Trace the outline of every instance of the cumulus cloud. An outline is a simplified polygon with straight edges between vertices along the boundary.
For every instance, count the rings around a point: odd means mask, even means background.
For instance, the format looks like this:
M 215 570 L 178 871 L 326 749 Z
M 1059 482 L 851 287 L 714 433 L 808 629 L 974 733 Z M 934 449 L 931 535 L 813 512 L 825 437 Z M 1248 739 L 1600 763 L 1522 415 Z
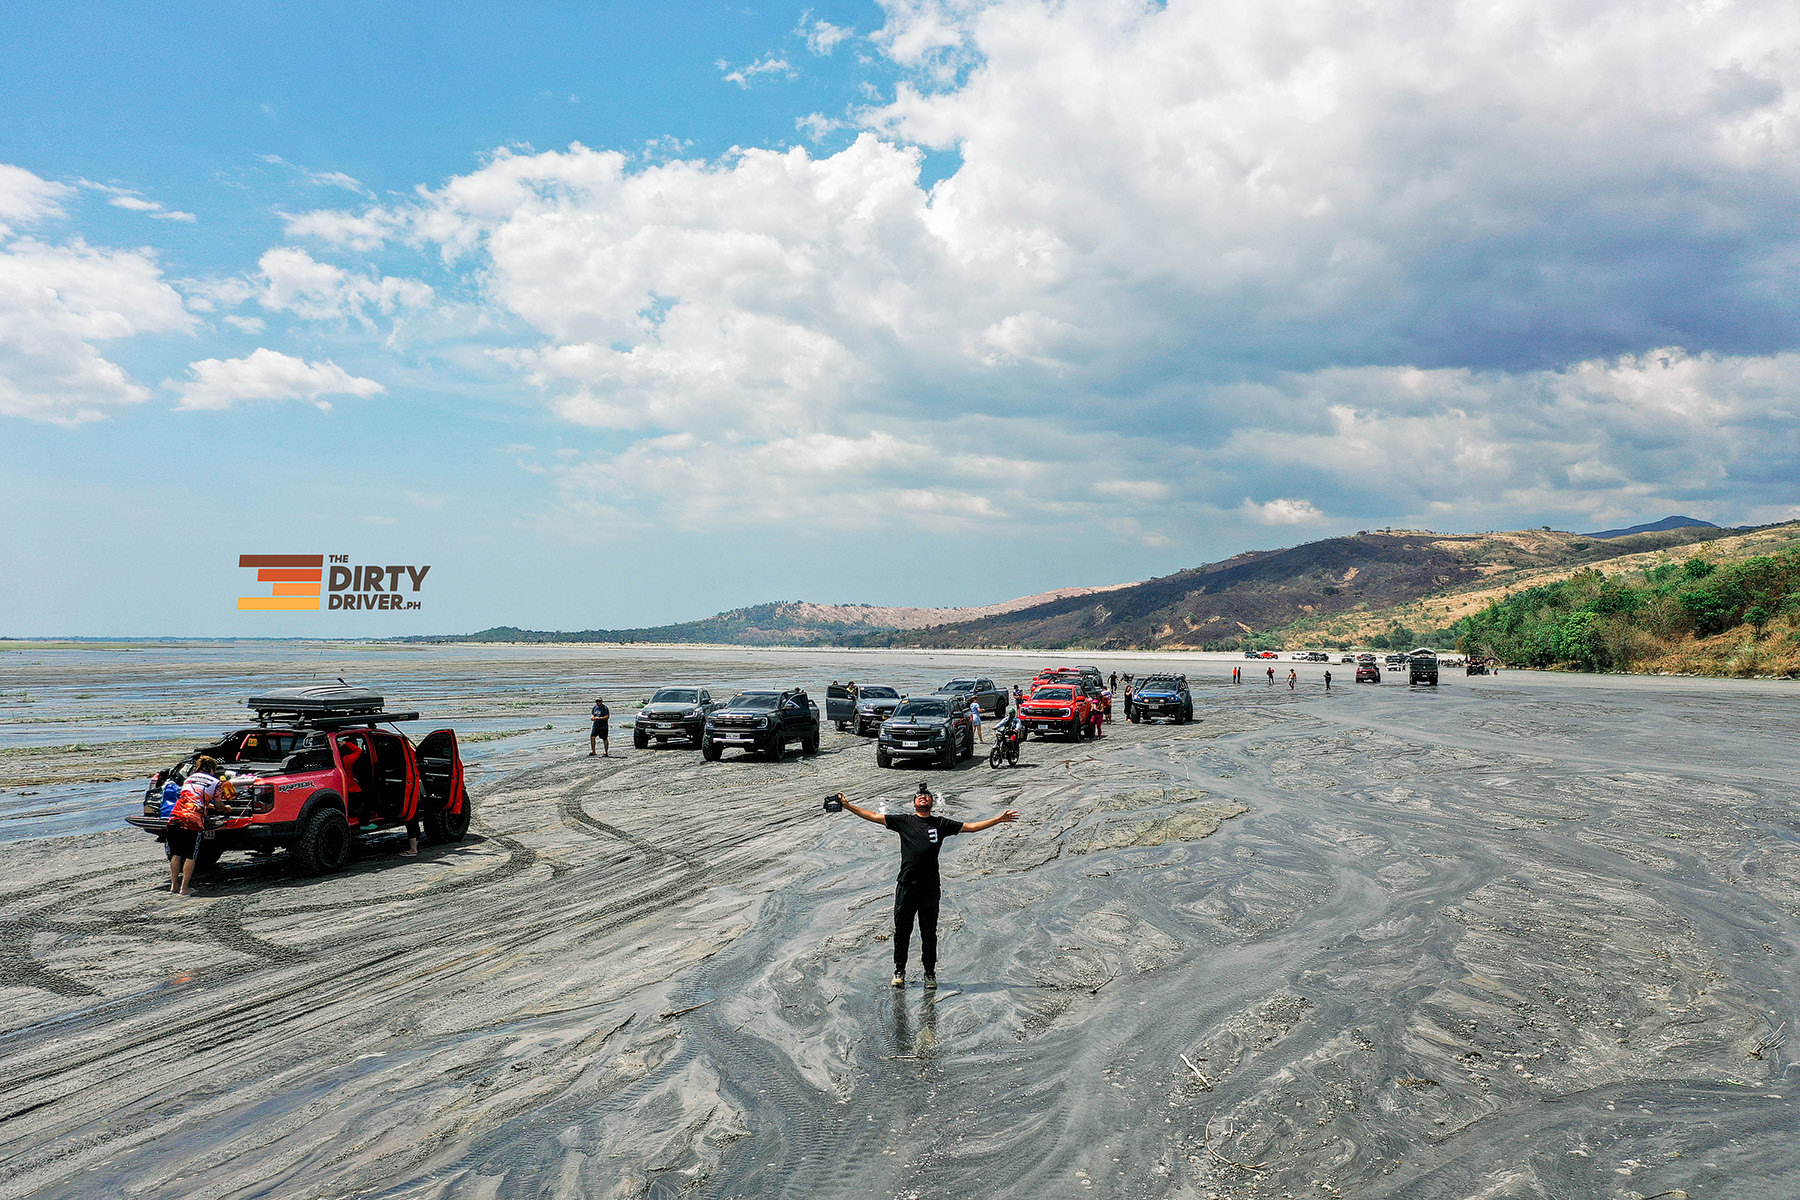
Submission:
M 829 56 L 838 45 L 854 35 L 854 30 L 848 27 L 835 25 L 824 19 L 814 18 L 809 9 L 802 17 L 796 32 L 803 36 L 810 52 L 816 55 Z
M 195 321 L 148 251 L 122 251 L 91 246 L 79 238 L 58 244 L 28 237 L 7 241 L 14 229 L 61 216 L 60 203 L 74 191 L 15 167 L 0 165 L 0 236 L 0 414 L 69 425 L 101 419 L 119 408 L 141 402 L 150 394 L 123 369 L 103 356 L 95 344 L 153 333 L 186 332 Z
M 535 339 L 501 352 L 565 419 L 640 439 L 562 473 L 565 488 L 691 507 L 699 478 L 821 482 L 820 466 L 878 452 L 882 503 L 901 503 L 905 470 L 938 479 L 977 436 L 1009 447 L 971 486 L 999 510 L 1046 521 L 1100 517 L 1164 538 L 1170 513 L 1249 528 L 1429 518 L 1459 528 L 1530 512 L 1641 515 L 1665 503 L 1765 504 L 1757 489 L 1785 490 L 1766 448 L 1797 449 L 1791 383 L 1800 241 L 1800 9 L 1766 0 L 1678 6 L 1635 0 L 1236 6 L 1129 0 L 893 0 L 870 42 L 903 77 L 890 99 L 853 116 L 865 131 L 837 153 L 740 149 L 713 161 L 637 158 L 607 150 L 506 151 L 404 204 L 289 218 L 289 232 L 358 253 L 396 242 L 433 249 Z M 377 273 L 328 266 L 286 247 L 264 263 L 272 308 L 338 318 L 412 304 Z M 920 178 L 925 151 L 953 151 L 955 169 L 932 184 Z M 772 55 L 726 76 L 743 85 L 791 67 Z M 817 116 L 798 128 L 821 137 L 832 123 Z M 921 523 L 957 519 L 924 503 Z M 665 497 L 655 479 L 690 479 Z
M 329 409 L 330 405 L 319 398 L 329 395 L 348 395 L 366 398 L 385 392 L 384 386 L 372 380 L 353 376 L 329 360 L 315 363 L 261 347 L 246 357 L 228 360 L 206 359 L 190 364 L 190 379 L 165 381 L 163 387 L 179 395 L 178 410 L 224 410 L 241 401 L 312 400 Z
M 18 229 L 64 214 L 60 202 L 73 194 L 74 189 L 66 185 L 43 179 L 28 170 L 0 162 L 0 240 L 10 236 Z
M 264 253 L 259 261 L 264 285 L 258 299 L 270 311 L 286 311 L 310 320 L 352 320 L 367 323 L 372 312 L 390 316 L 400 308 L 420 308 L 432 302 L 433 290 L 421 281 L 354 272 L 313 258 L 303 250 L 284 246 Z

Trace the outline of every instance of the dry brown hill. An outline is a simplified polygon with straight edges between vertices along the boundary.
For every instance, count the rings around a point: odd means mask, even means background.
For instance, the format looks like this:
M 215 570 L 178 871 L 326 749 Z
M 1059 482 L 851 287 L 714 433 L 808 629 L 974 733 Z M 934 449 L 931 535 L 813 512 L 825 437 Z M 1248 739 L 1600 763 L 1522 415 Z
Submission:
M 1489 579 L 1535 569 L 1571 570 L 1614 559 L 1715 540 L 1736 531 L 1688 527 L 1605 540 L 1547 529 L 1460 535 L 1418 530 L 1371 531 L 1277 550 L 1248 552 L 1223 561 L 1096 595 L 1065 597 L 1002 614 L 919 629 L 872 632 L 845 638 L 849 644 L 871 646 L 1075 648 L 1198 648 L 1231 646 L 1246 635 L 1414 604 L 1439 593 L 1478 587 Z

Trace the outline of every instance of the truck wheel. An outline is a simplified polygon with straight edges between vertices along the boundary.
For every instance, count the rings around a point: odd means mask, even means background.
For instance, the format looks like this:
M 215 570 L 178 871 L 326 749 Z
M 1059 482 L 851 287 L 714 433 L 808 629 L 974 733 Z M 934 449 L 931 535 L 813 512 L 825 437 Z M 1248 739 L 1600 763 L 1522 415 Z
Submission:
M 210 839 L 202 843 L 196 863 L 195 870 L 197 874 L 210 871 L 217 865 L 223 852 L 223 847 Z
M 720 747 L 714 742 L 702 740 L 701 749 L 704 761 L 715 762 L 719 760 L 721 755 Z
M 776 762 L 780 762 L 784 755 L 785 743 L 778 734 L 766 745 L 765 750 L 770 760 Z
M 641 750 L 646 749 L 648 745 L 648 736 L 642 731 L 634 728 L 633 739 L 634 748 Z
M 941 765 L 947 768 L 953 767 L 957 759 L 958 748 L 956 739 L 953 734 L 947 739 L 945 748 L 940 758 Z
M 817 755 L 819 748 L 819 736 L 816 732 L 804 738 L 802 742 L 802 751 L 803 755 Z
M 340 869 L 348 859 L 350 851 L 351 831 L 344 813 L 336 808 L 324 808 L 315 812 L 308 821 L 293 849 L 295 863 L 302 872 L 312 875 L 327 874 Z
M 974 736 L 972 730 L 966 734 L 966 739 L 963 746 L 961 757 L 964 759 L 972 758 L 974 754 Z
M 1140 715 L 1134 711 L 1128 717 L 1129 723 L 1140 723 Z
M 876 762 L 879 769 L 887 769 L 891 767 L 892 760 L 890 755 L 886 749 L 878 746 L 876 753 Z
M 450 812 L 442 809 L 426 814 L 423 823 L 424 831 L 429 842 L 435 844 L 446 844 L 460 842 L 468 831 L 472 816 L 472 803 L 465 793 L 460 812 Z

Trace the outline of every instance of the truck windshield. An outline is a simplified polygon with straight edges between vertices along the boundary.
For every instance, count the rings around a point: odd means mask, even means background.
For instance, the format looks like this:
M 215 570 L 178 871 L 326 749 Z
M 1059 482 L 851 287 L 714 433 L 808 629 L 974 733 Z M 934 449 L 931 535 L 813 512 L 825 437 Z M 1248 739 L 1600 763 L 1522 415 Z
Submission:
M 666 688 L 656 692 L 652 698 L 651 703 L 695 703 L 699 699 L 696 689 Z
M 728 706 L 732 708 L 773 710 L 777 705 L 779 697 L 771 694 L 746 694 L 735 697 Z
M 894 688 L 883 686 L 868 686 L 860 689 L 860 694 L 863 699 L 898 699 L 898 694 Z
M 1069 701 L 1073 699 L 1072 689 L 1068 687 L 1041 687 L 1033 694 L 1032 699 Z
M 948 715 L 948 707 L 943 701 L 911 700 L 900 705 L 895 712 L 895 719 L 943 717 Z
M 940 692 L 953 693 L 972 692 L 975 688 L 975 680 L 953 680 L 939 689 Z

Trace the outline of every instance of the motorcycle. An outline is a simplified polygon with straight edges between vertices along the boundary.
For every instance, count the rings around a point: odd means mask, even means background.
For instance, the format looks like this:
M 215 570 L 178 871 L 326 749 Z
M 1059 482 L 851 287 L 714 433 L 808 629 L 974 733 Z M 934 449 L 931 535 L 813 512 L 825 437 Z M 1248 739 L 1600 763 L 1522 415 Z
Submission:
M 994 744 L 988 757 L 991 768 L 997 769 L 1004 763 L 1011 767 L 1016 767 L 1019 759 L 1019 748 L 1024 735 L 1015 713 L 995 728 Z

